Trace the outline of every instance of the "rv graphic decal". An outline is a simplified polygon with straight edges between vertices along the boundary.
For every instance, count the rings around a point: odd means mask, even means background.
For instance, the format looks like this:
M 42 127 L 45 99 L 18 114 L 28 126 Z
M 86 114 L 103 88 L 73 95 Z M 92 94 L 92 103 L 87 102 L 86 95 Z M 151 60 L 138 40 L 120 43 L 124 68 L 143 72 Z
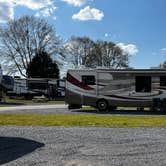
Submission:
M 82 89 L 87 90 L 93 90 L 95 89 L 91 87 L 87 85 L 86 85 L 82 82 L 81 82 L 74 77 L 70 74 L 68 72 L 67 77 L 67 81 L 76 86 Z

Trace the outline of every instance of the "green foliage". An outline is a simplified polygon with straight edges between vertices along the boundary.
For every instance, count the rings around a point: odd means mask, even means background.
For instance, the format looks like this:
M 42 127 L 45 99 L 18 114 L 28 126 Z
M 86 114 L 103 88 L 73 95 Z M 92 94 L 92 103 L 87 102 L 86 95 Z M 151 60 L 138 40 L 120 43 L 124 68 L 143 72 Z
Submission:
M 55 61 L 54 63 L 53 61 L 49 55 L 44 51 L 41 51 L 35 55 L 30 63 L 29 63 L 27 71 L 27 76 L 30 78 L 59 78 L 59 70 L 58 66 Z

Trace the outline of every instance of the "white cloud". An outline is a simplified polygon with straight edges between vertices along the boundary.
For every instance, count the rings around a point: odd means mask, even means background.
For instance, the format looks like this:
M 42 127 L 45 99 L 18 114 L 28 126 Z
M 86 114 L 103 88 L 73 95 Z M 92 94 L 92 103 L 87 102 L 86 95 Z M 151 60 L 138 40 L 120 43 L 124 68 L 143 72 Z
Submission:
M 55 16 L 52 17 L 53 20 L 57 20 L 57 17 Z
M 42 17 L 40 16 L 46 17 L 50 16 L 49 8 L 46 8 L 42 10 L 37 12 L 35 15 L 37 17 Z
M 35 14 L 35 16 L 40 17 L 47 17 L 52 16 L 52 15 L 56 9 L 56 7 L 54 6 L 50 7 L 52 6 L 45 8 L 39 11 Z
M 161 51 L 166 51 L 166 48 L 162 48 Z
M 104 37 L 108 37 L 109 35 L 110 34 L 106 33 L 105 32 Z
M 79 7 L 83 5 L 88 1 L 90 0 L 61 0 L 65 2 L 66 2 L 71 5 L 78 6 L 79 6 Z
M 44 7 L 52 4 L 52 1 L 50 0 L 10 0 L 16 5 L 21 5 L 33 10 L 37 10 L 43 8 Z
M 3 21 L 3 23 L 9 20 L 14 18 L 14 8 L 17 6 L 23 6 L 28 8 L 32 10 L 40 10 L 44 8 L 46 8 L 43 12 L 43 14 L 48 15 L 54 12 L 51 12 L 55 6 L 54 7 L 53 0 L 0 0 L 0 20 L 1 24 Z
M 103 12 L 99 10 L 94 8 L 89 8 L 91 7 L 87 6 L 85 8 L 80 10 L 79 13 L 73 15 L 72 18 L 72 19 L 84 21 L 91 20 L 95 20 L 99 21 L 102 20 L 103 16 L 104 18 L 104 14 Z
M 5 23 L 5 22 L 10 20 L 14 18 L 14 9 L 13 11 L 14 4 L 13 3 L 9 1 L 5 1 L 5 0 L 4 1 L 2 0 L 0 3 L 0 23 Z
M 135 55 L 137 54 L 139 50 L 138 50 L 137 46 L 133 44 L 129 44 L 125 45 L 124 43 L 119 43 L 115 45 L 119 47 L 123 50 L 123 52 L 124 54 Z

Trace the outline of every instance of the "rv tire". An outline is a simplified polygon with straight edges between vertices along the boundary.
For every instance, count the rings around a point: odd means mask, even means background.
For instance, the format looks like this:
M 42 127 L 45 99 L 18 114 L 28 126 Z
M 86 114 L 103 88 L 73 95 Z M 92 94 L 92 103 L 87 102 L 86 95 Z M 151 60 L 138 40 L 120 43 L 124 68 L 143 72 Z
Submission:
M 97 101 L 97 104 L 96 104 L 99 111 L 106 111 L 107 110 L 109 105 L 108 104 L 107 100 L 103 99 L 101 99 Z

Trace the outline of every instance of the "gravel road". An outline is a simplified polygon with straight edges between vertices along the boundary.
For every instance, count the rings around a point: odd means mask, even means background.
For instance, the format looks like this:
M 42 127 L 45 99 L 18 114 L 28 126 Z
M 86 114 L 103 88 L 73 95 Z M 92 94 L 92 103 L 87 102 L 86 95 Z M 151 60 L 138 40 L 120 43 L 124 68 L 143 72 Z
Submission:
M 41 104 L 39 105 L 26 105 L 16 106 L 4 107 L 0 107 L 0 115 L 2 112 L 2 114 L 6 113 L 9 114 L 13 113 L 20 114 L 85 114 L 102 115 L 163 115 L 161 116 L 166 115 L 166 112 L 159 112 L 145 111 L 127 110 L 118 110 L 112 111 L 102 112 L 95 110 L 80 110 L 82 109 L 74 110 L 68 110 L 67 105 L 63 104 L 51 104 L 47 105 L 45 104 Z
M 46 127 L 0 127 L 0 131 L 1 135 L 0 140 L 0 164 L 3 164 L 7 166 L 124 166 L 160 166 L 166 165 L 166 128 L 159 128 L 127 129 L 116 129 L 94 128 L 68 128 Z

